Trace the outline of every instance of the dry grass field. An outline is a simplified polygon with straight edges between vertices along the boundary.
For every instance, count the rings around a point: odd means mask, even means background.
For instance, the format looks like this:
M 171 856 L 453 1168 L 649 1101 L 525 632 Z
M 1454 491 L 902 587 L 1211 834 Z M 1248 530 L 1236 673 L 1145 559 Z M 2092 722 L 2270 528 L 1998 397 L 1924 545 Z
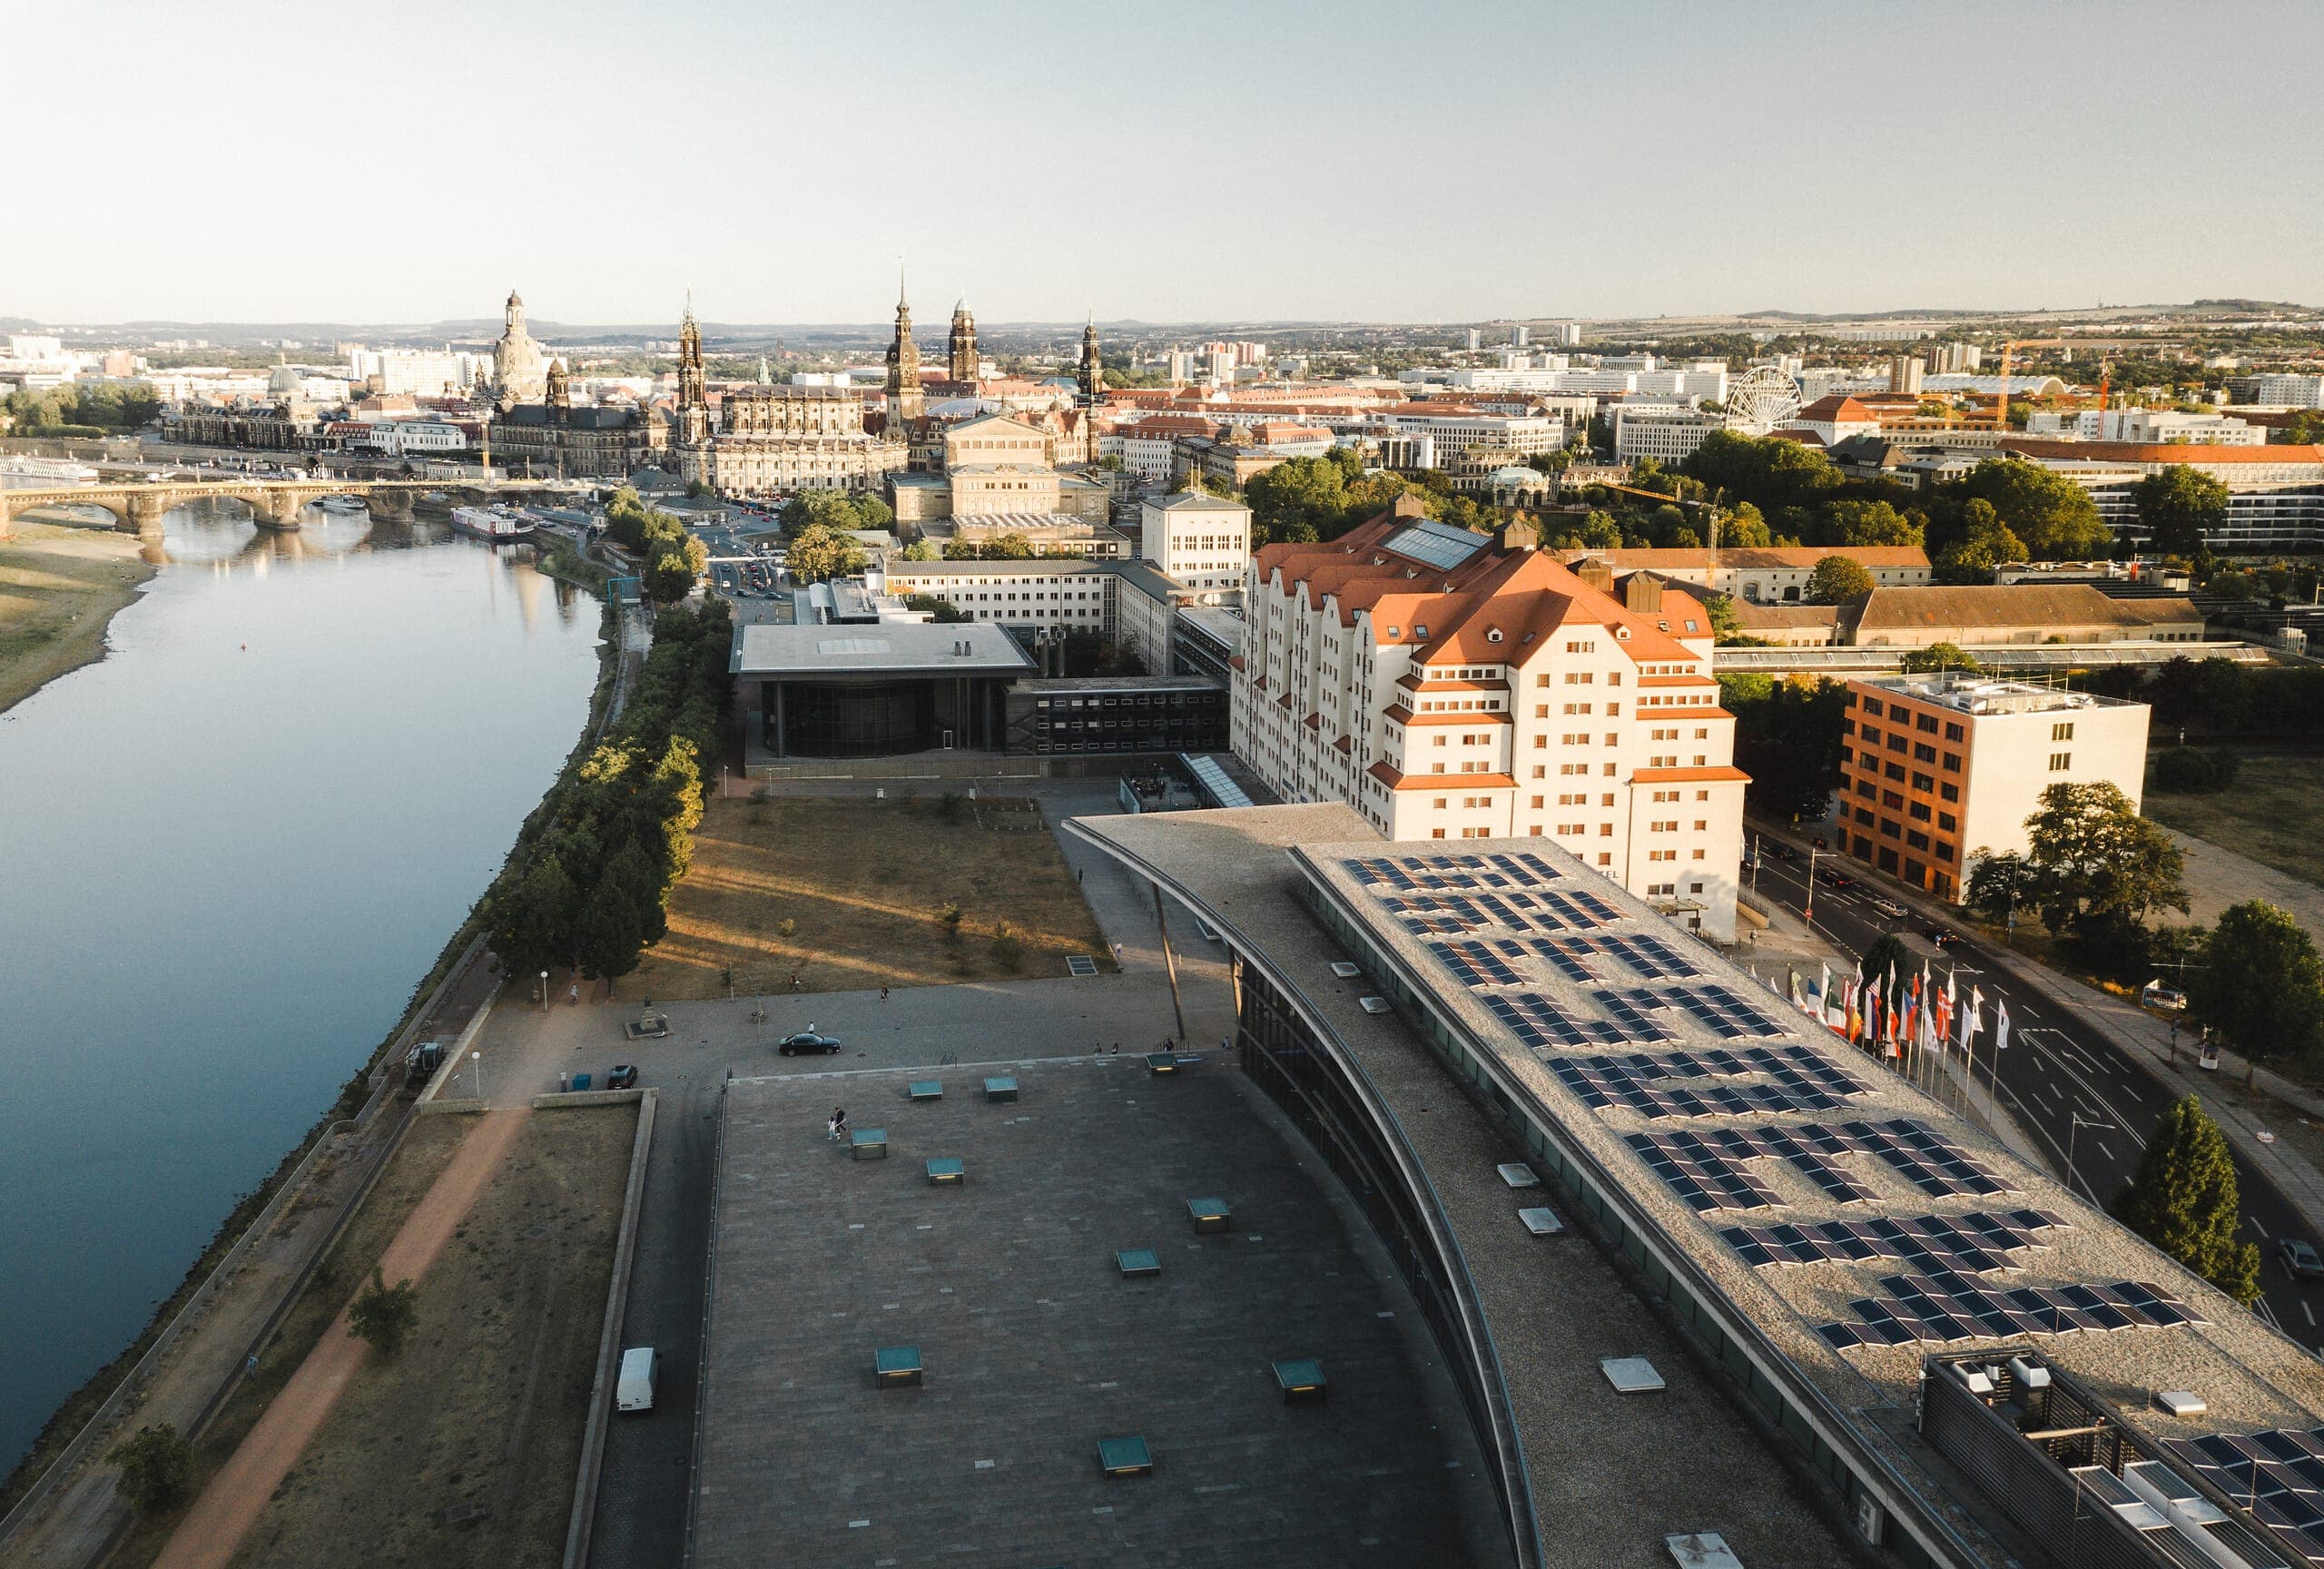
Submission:
M 2211 843 L 2310 883 L 2324 882 L 2324 865 L 2319 864 L 2315 826 L 2324 811 L 2324 755 L 2244 755 L 2232 787 L 2209 795 L 2146 791 L 2142 804 L 2143 814 L 2169 827 Z
M 1105 939 L 1034 802 L 1015 798 L 903 800 L 779 796 L 766 799 L 714 799 L 698 831 L 694 863 L 671 896 L 668 934 L 620 984 L 624 994 L 671 1001 L 725 996 L 730 978 L 736 995 L 786 992 L 794 973 L 806 992 L 1064 975 L 1067 954 L 1088 954 L 1112 968 Z M 942 912 L 959 910 L 958 932 L 948 929 Z
M 419 1287 L 419 1327 L 399 1357 L 369 1361 L 274 1495 L 233 1561 L 239 1569 L 300 1569 L 317 1564 L 425 1565 L 429 1569 L 547 1569 L 561 1563 L 636 1119 L 634 1106 L 535 1112 Z M 415 1136 L 439 1123 L 468 1123 L 469 1118 L 424 1118 Z

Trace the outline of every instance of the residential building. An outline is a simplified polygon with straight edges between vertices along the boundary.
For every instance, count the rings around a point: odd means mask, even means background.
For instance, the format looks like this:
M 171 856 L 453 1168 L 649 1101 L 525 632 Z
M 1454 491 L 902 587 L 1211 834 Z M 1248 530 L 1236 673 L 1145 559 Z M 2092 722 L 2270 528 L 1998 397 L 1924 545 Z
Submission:
M 2324 408 L 2324 375 L 2308 374 L 2264 374 L 2252 377 L 2234 379 L 2239 382 L 2248 380 L 2250 385 L 2250 396 L 2239 400 L 2262 405 L 2304 408 Z
M 1491 415 L 1467 409 L 1446 409 L 1417 412 L 1389 409 L 1373 415 L 1370 429 L 1384 434 L 1429 438 L 1436 464 L 1443 464 L 1472 445 L 1485 444 L 1505 449 L 1521 457 L 1561 450 L 1567 438 L 1562 419 L 1539 415 L 1512 416 Z
M 1243 587 L 1251 555 L 1251 510 L 1244 504 L 1196 490 L 1185 490 L 1141 501 L 1139 556 L 1181 586 L 1198 590 L 1238 590 Z
M 1618 573 L 1646 570 L 1743 601 L 1760 603 L 1796 603 L 1802 598 L 1816 566 L 1827 557 L 1839 556 L 1866 567 L 1876 587 L 1912 587 L 1929 583 L 1932 565 L 1920 547 L 1723 547 L 1716 550 L 1692 548 L 1571 550 L 1564 558 L 1571 567 L 1589 559 L 1600 560 Z
M 1895 394 L 1915 396 L 1921 392 L 1925 368 L 1921 359 L 1908 356 L 1897 356 L 1890 359 L 1888 373 L 1888 390 Z
M 1609 411 L 1617 461 L 1632 464 L 1641 459 L 1652 459 L 1668 468 L 1685 461 L 1712 431 L 1727 429 L 1726 416 L 1689 407 L 1622 402 L 1614 404 Z
M 1812 433 L 1822 446 L 1828 448 L 1848 438 L 1862 435 L 1878 435 L 1883 428 L 1880 416 L 1853 397 L 1835 393 L 1827 395 L 1802 409 L 1793 419 L 1778 429 L 1778 432 L 1803 431 Z
M 1111 433 L 1098 437 L 1099 456 L 1118 456 L 1124 469 L 1135 476 L 1138 484 L 1145 487 L 1167 487 L 1177 481 L 1183 461 L 1178 444 L 1181 438 L 1217 439 L 1221 427 L 1216 419 L 1191 414 L 1156 413 L 1116 424 Z
M 2029 436 L 2144 444 L 2178 444 L 2259 447 L 2267 443 L 2267 428 L 2219 413 L 2191 414 L 2173 410 L 2126 409 L 2067 412 L 2037 411 L 2030 416 L 2025 432 Z
M 1289 801 L 1343 801 L 1389 838 L 1551 837 L 1608 876 L 1721 941 L 1732 939 L 1745 774 L 1732 766 L 1733 719 L 1718 704 L 1709 615 L 1696 599 L 1649 578 L 1627 604 L 1591 586 L 1512 528 L 1492 538 L 1426 519 L 1410 499 L 1327 545 L 1268 545 L 1255 555 L 1245 597 L 1247 630 L 1234 666 L 1233 750 L 1262 780 Z
M 2135 809 L 2142 799 L 2150 715 L 2146 705 L 1956 672 L 1848 680 L 1842 726 L 1846 742 L 1839 802 L 1841 834 L 1846 853 L 1917 888 L 1957 903 L 1977 860 L 2030 849 L 2025 823 L 2050 784 L 2104 782 L 2118 785 Z

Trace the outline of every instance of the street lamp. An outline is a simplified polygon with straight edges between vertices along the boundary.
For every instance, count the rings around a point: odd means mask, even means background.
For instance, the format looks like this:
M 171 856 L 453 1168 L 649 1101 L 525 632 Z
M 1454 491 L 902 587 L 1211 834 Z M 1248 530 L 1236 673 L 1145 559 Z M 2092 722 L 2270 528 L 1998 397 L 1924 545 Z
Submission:
M 540 972 L 541 996 L 543 1008 L 546 1014 L 549 1010 L 549 972 L 545 969 Z
M 473 1085 L 475 1097 L 478 1101 L 482 1101 L 480 1069 L 480 1051 L 471 1052 L 473 1073 Z

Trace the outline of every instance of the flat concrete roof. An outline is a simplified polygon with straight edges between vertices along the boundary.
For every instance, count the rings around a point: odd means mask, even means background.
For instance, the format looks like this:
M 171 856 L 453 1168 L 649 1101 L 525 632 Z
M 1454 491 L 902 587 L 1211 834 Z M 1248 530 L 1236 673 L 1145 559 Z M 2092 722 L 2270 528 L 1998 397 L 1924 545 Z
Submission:
M 1334 805 L 1074 820 L 1076 829 L 1118 845 L 1203 895 L 1220 928 L 1238 927 L 1257 951 L 1295 965 L 1311 997 L 1330 987 L 1323 956 L 1345 957 L 1296 900 L 1297 885 L 1312 879 L 1425 998 L 1571 1146 L 1605 1174 L 1656 1235 L 1853 1425 L 1859 1440 L 1926 1497 L 1975 1504 L 1909 1434 L 1922 1357 L 1948 1349 L 2029 1342 L 2156 1438 L 2324 1424 L 2324 1368 L 2290 1341 L 1968 1122 L 1786 1004 L 1736 964 L 1664 919 L 1649 905 L 1543 839 L 1393 844 L 1376 839 L 1347 807 Z M 1836 1346 L 1822 1326 L 1860 1324 L 1895 1277 L 1931 1274 L 1935 1266 L 1895 1256 L 1751 1264 L 1727 1231 L 2026 1211 L 2056 1217 L 1986 1272 L 1959 1271 L 1986 1292 L 2150 1283 L 2200 1320 L 2156 1327 Z M 1561 908 L 1557 939 L 1656 936 L 1692 972 L 1675 984 L 1718 989 L 1783 1028 L 1780 1035 L 1724 1035 L 1687 1007 L 1646 1007 L 1640 994 L 1670 987 L 1602 952 L 1574 955 L 1595 977 L 1584 982 L 1539 953 L 1498 952 L 1517 984 L 1469 984 L 1429 942 L 1503 942 L 1516 933 L 1489 914 L 1465 931 L 1418 933 L 1408 924 L 1438 917 L 1423 903 L 1393 910 L 1384 899 L 1502 895 L 1527 887 L 1472 858 L 1532 856 L 1555 875 L 1535 887 L 1590 895 L 1603 913 Z M 1632 1138 L 1718 1140 L 1783 1128 L 1915 1122 L 2003 1189 L 1933 1196 L 1888 1159 L 1843 1148 L 1827 1160 L 1862 1191 L 1842 1199 L 1787 1158 L 1733 1159 L 1773 1201 L 1758 1207 L 1692 1209 Z M 1647 1112 L 1620 1098 L 1600 1105 L 1578 1090 L 1574 1069 L 1644 1068 L 1643 1059 L 1764 1046 L 1804 1052 L 1815 1080 L 1852 1083 L 1834 1110 Z M 1620 1021 L 1608 996 L 1628 997 L 1661 1039 L 1596 1041 L 1568 1046 L 1528 1044 L 1488 1000 L 1522 992 L 1585 1029 Z M 1446 1071 L 1397 1021 L 1331 1008 L 1331 1020 L 1367 1066 L 1416 1052 L 1443 1086 Z M 1781 1082 L 1763 1071 L 1729 1072 L 1699 1064 L 1695 1077 L 1641 1076 L 1652 1090 L 1764 1090 Z M 1514 1396 L 1541 1350 L 1495 1327 Z M 2193 1389 L 2210 1403 L 2202 1416 L 2174 1419 L 2152 1407 L 2157 1389 Z M 1517 1399 L 1528 1452 L 1570 1417 Z M 1482 1147 L 1425 1152 L 1433 1179 L 1492 1159 Z M 1423 872 L 1411 892 L 1375 879 L 1383 863 Z M 1487 1236 L 1484 1257 L 1512 1245 Z M 1438 1125 L 1410 1117 L 1406 1131 Z M 1992 1562 L 2006 1552 L 1986 1538 Z
M 1035 665 L 1000 627 L 993 624 L 883 622 L 872 624 L 793 625 L 750 623 L 736 627 L 729 672 L 736 676 L 803 679 L 857 675 L 943 676 L 1001 676 L 1033 672 Z
M 1216 1055 L 1166 1079 L 1125 1054 L 735 1081 L 725 1097 L 694 1558 L 699 1565 L 1162 1564 L 1340 1568 L 1350 1564 L 1462 1565 L 1485 1561 L 1497 1509 L 1452 1384 L 1385 1254 L 1303 1144 L 1287 1143 L 1265 1102 Z M 1273 1367 L 1284 1357 L 1320 1359 L 1331 1391 L 1321 1406 L 1286 1406 Z M 1135 1435 L 1150 1446 L 1154 1475 L 1110 1481 L 1098 1472 L 1098 1442 Z M 884 1129 L 888 1158 L 859 1161 L 824 1131 L 835 1101 L 857 1130 Z M 910 1388 L 874 1386 L 875 1350 L 917 1347 L 925 1381 Z M 1214 1195 L 1231 1209 L 1230 1230 L 1196 1236 L 1187 1204 Z M 1125 1278 L 1118 1252 L 1152 1248 L 1159 1276 Z M 981 1083 L 994 1074 L 1016 1078 L 1018 1100 L 989 1103 Z M 963 1181 L 931 1185 L 927 1159 L 961 1159 Z M 911 1081 L 940 1080 L 941 1100 L 911 1100 Z
M 1236 950 L 1259 952 L 1299 986 L 1389 1106 L 1402 1133 L 1422 1161 L 1470 1270 L 1497 1348 L 1528 1471 L 1547 1562 L 1627 1569 L 1669 1569 L 1666 1534 L 1721 1530 L 1748 1564 L 1835 1569 L 1858 1562 L 1777 1467 L 1762 1442 L 1612 1267 L 1575 1232 L 1547 1239 L 1530 1235 L 1516 1211 L 1562 1198 L 1506 1186 L 1496 1166 L 1531 1157 L 1482 1114 L 1398 1016 L 1368 1013 L 1359 1001 L 1379 989 L 1375 979 L 1334 977 L 1330 965 L 1349 956 L 1299 903 L 1293 845 L 1344 843 L 1369 830 L 1345 805 L 1320 804 L 1077 818 L 1068 826 L 1161 872 L 1201 905 Z M 1669 1386 L 1650 1398 L 1618 1394 L 1600 1368 L 1600 1357 L 1648 1356 Z M 1397 848 L 1374 839 L 1374 854 Z

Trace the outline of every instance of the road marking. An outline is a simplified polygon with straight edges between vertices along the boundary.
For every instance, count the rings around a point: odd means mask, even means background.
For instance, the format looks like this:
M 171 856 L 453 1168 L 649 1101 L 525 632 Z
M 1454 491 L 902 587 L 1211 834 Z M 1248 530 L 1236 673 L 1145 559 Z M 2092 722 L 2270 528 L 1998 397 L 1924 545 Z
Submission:
M 2281 1332 L 2282 1325 L 2270 1304 L 2263 1298 L 2255 1304 L 2255 1308 L 2258 1313 L 2270 1327 Z
M 2100 1150 L 2104 1153 L 2110 1164 L 2115 1162 L 2117 1159 L 2112 1151 L 2102 1140 L 2093 1140 L 2093 1142 Z
M 2256 1216 L 2248 1216 L 2247 1219 L 2250 1226 L 2264 1238 L 2269 1238 L 2270 1235 Z
M 2312 1308 L 2306 1300 L 2302 1299 L 2300 1303 L 2302 1311 L 2308 1322 L 2312 1328 L 2318 1327 L 2318 1320 Z

